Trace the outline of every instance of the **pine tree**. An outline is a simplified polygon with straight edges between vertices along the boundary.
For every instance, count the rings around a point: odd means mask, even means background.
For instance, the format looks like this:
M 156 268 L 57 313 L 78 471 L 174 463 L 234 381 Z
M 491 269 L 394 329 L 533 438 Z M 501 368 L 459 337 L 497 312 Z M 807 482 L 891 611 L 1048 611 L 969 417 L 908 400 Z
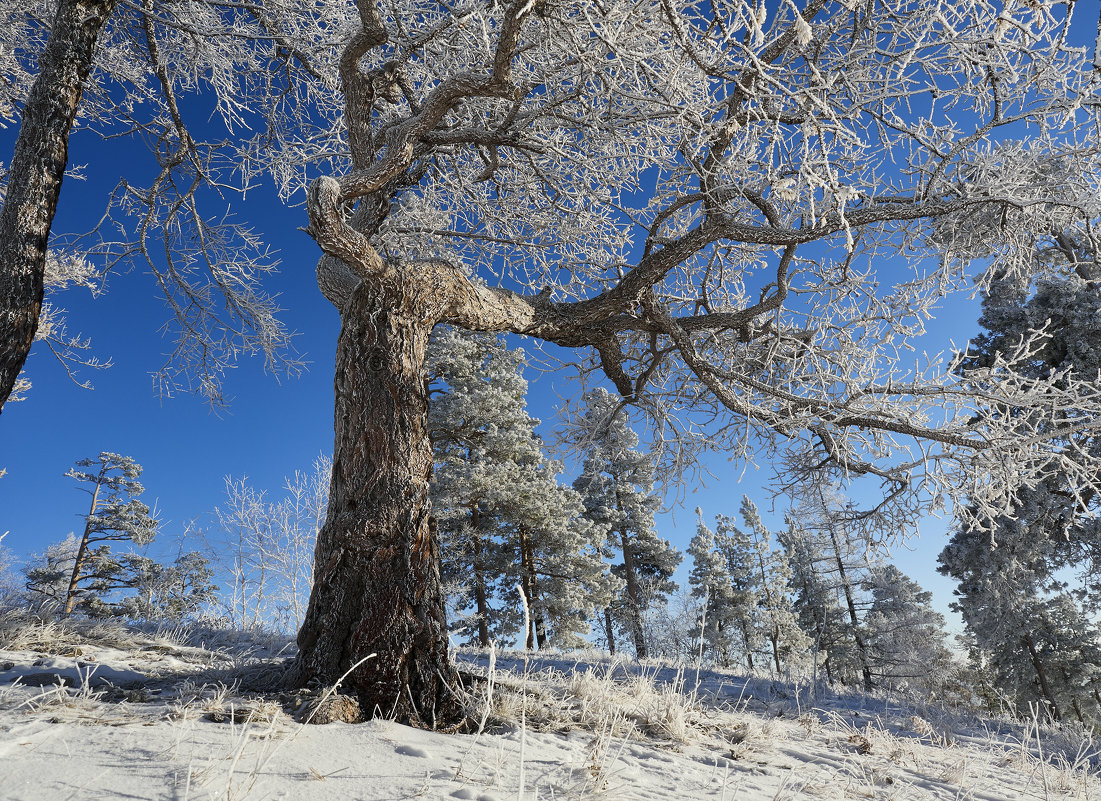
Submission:
M 79 460 L 65 475 L 91 486 L 80 488 L 91 496 L 83 533 L 76 541 L 66 588 L 57 598 L 62 604 L 62 613 L 69 616 L 80 604 L 92 612 L 99 597 L 116 589 L 133 586 L 135 576 L 128 564 L 113 553 L 111 543 L 130 542 L 136 545 L 147 545 L 154 539 L 158 523 L 150 514 L 148 507 L 136 498 L 145 491 L 138 480 L 143 468 L 131 458 L 108 452 L 101 452 L 98 457 Z M 33 589 L 44 590 L 58 585 L 56 575 L 29 574 L 28 579 Z M 55 564 L 49 569 L 55 572 L 60 566 Z
M 132 554 L 123 557 L 124 572 L 133 578 L 125 586 L 135 588 L 136 594 L 125 597 L 115 604 L 97 604 L 96 616 L 111 614 L 136 619 L 177 623 L 197 613 L 203 605 L 214 600 L 218 587 L 212 583 L 213 574 L 209 559 L 195 551 L 182 554 L 170 564 L 162 564 L 149 557 Z
M 740 509 L 745 528 L 739 528 L 732 517 L 717 514 L 715 533 L 705 525 L 701 517 L 689 550 L 693 558 L 693 570 L 689 579 L 695 597 L 708 599 L 702 636 L 712 655 L 720 664 L 731 665 L 735 653 L 740 652 L 750 670 L 764 662 L 779 675 L 786 669 L 801 669 L 804 665 L 812 642 L 800 627 L 792 597 L 792 571 L 785 552 L 771 549 L 771 537 L 752 501 L 744 496 Z
M 1015 492 L 1013 513 L 996 519 L 990 531 L 959 528 L 940 556 L 941 572 L 958 580 L 956 608 L 961 612 L 974 646 L 974 656 L 999 690 L 1009 696 L 1023 713 L 1031 703 L 1043 702 L 1053 718 L 1084 717 L 1096 720 L 1098 656 L 1101 640 L 1093 622 L 1101 608 L 1101 593 L 1095 580 L 1099 565 L 1097 510 L 1101 502 L 1097 492 L 1083 492 L 1081 483 L 1054 471 L 1035 484 Z M 1048 272 L 1033 283 L 1011 274 L 996 275 L 983 298 L 982 333 L 959 359 L 959 370 L 996 370 L 1011 360 L 1028 381 L 1049 381 L 1063 387 L 1077 378 L 1101 376 L 1101 305 L 1096 258 L 1086 237 L 1064 231 L 1037 246 L 1036 259 Z M 1071 446 L 1082 453 L 1101 454 L 1101 437 L 1075 433 Z M 1065 420 L 1082 419 L 1082 410 L 1065 409 Z M 1067 582 L 1076 580 L 1081 584 L 1070 592 Z
M 592 612 L 609 601 L 615 583 L 604 572 L 598 547 L 605 533 L 584 517 L 580 495 L 557 482 L 562 465 L 546 458 L 535 429 L 539 422 L 526 413 L 526 381 L 522 378 L 523 352 L 510 350 L 496 337 L 440 327 L 434 335 L 429 365 L 433 386 L 430 420 L 436 468 L 432 484 L 432 500 L 442 547 L 442 569 L 447 583 L 459 588 L 458 606 L 473 608 L 471 639 L 485 647 L 496 636 L 511 636 L 521 625 L 515 588 L 519 584 L 533 616 L 534 630 L 522 633 L 527 648 L 555 644 L 564 647 L 582 644 Z
M 943 684 L 953 664 L 951 654 L 947 647 L 944 617 L 931 607 L 932 593 L 924 590 L 894 565 L 875 566 L 868 574 L 865 588 L 873 596 L 862 622 L 870 657 L 872 674 L 877 684 L 894 689 L 911 686 L 934 690 Z
M 717 663 L 724 666 L 731 664 L 736 646 L 733 636 L 737 629 L 738 615 L 743 606 L 740 602 L 740 593 L 734 589 L 733 582 L 726 560 L 717 547 L 715 533 L 704 522 L 702 510 L 697 508 L 697 532 L 690 542 L 688 550 L 693 566 L 689 578 L 692 595 L 702 601 L 702 611 L 692 636 L 702 639 L 702 644 Z
M 661 502 L 654 495 L 654 475 L 652 459 L 638 450 L 639 439 L 621 412 L 619 402 L 605 389 L 599 388 L 585 394 L 585 410 L 575 424 L 586 453 L 581 474 L 572 485 L 583 496 L 587 517 L 609 533 L 606 553 L 619 552 L 623 562 L 612 566 L 612 573 L 623 580 L 623 590 L 618 599 L 606 609 L 606 633 L 610 650 L 614 650 L 614 621 L 629 633 L 638 658 L 647 657 L 648 650 L 643 623 L 644 611 L 677 588 L 670 578 L 683 556 L 666 541 L 658 537 L 654 527 L 654 514 Z
M 786 554 L 782 549 L 771 549 L 771 535 L 761 520 L 758 508 L 747 496 L 743 496 L 740 512 L 751 537 L 756 558 L 756 582 L 759 589 L 758 625 L 769 647 L 777 676 L 785 669 L 798 670 L 804 667 L 811 644 L 809 636 L 800 628 L 791 595 L 792 569 Z
M 828 571 L 833 562 L 823 548 L 819 538 L 806 529 L 794 517 L 788 516 L 786 530 L 778 536 L 792 571 L 791 585 L 794 593 L 793 606 L 800 628 L 811 638 L 816 670 L 820 661 L 828 682 L 847 681 L 856 666 L 853 658 L 854 644 L 851 635 L 851 625 L 841 604 L 837 585 Z
M 957 580 L 955 609 L 961 614 L 973 646 L 972 660 L 989 675 L 996 688 L 1011 699 L 1019 712 L 1026 715 L 1031 704 L 1041 703 L 1056 721 L 1075 716 L 1098 722 L 1101 663 L 1101 633 L 1086 610 L 1095 609 L 1086 590 L 1072 593 L 1055 573 L 1065 558 L 1067 541 L 1049 537 L 1053 528 L 1043 509 L 1033 508 L 1033 504 L 1046 504 L 1050 493 L 1040 488 L 1033 492 L 1020 492 L 1021 511 L 1016 520 L 1002 519 L 993 534 L 966 529 L 957 531 L 941 554 L 939 571 Z M 1058 507 L 1048 507 L 1046 513 L 1058 515 Z
M 806 568 L 818 572 L 829 591 L 836 593 L 846 619 L 846 636 L 837 638 L 831 635 L 833 668 L 840 667 L 842 662 L 856 662 L 866 691 L 873 689 L 870 655 L 860 622 L 860 609 L 864 604 L 859 592 L 873 563 L 870 540 L 851 504 L 842 495 L 837 485 L 818 480 L 807 486 L 794 513 L 799 525 L 795 531 L 788 530 L 793 538 L 802 536 L 804 551 L 800 558 L 810 561 Z M 828 602 L 816 596 L 814 602 L 823 604 L 821 615 L 823 622 L 831 616 Z M 852 646 L 848 653 L 840 645 L 846 641 Z

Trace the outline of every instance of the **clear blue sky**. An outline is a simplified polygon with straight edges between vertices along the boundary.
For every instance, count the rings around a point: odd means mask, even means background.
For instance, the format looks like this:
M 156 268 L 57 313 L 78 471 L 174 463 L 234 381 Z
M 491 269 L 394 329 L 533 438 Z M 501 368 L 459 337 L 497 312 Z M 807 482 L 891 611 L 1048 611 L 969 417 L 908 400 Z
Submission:
M 111 370 L 81 373 L 96 385 L 93 391 L 78 388 L 46 349 L 37 345 L 27 366 L 34 386 L 27 401 L 8 405 L 0 417 L 0 465 L 9 471 L 0 482 L 0 532 L 10 532 L 4 544 L 23 558 L 79 528 L 87 499 L 64 474 L 75 460 L 109 450 L 131 456 L 144 466 L 145 501 L 156 506 L 165 525 L 161 539 L 171 541 L 187 521 L 204 516 L 223 501 L 224 477 L 248 475 L 256 487 L 277 491 L 286 475 L 308 467 L 318 454 L 332 450 L 333 358 L 338 330 L 338 314 L 317 291 L 313 273 L 318 251 L 311 238 L 296 229 L 306 223 L 304 210 L 282 206 L 271 192 L 255 191 L 237 212 L 280 253 L 281 271 L 267 286 L 281 295 L 282 319 L 299 334 L 297 345 L 312 363 L 301 377 L 280 382 L 263 372 L 260 361 L 245 361 L 226 378 L 226 393 L 234 399 L 228 409 L 214 412 L 198 397 L 183 394 L 170 398 L 157 398 L 150 376 L 173 345 L 159 330 L 169 315 L 157 299 L 154 284 L 141 267 L 110 277 L 106 294 L 93 300 L 85 289 L 61 293 L 55 300 L 68 310 L 69 329 L 91 337 L 96 355 L 115 361 Z M 762 487 L 767 479 L 768 457 L 761 456 L 761 472 L 715 457 L 708 466 L 718 478 L 687 497 L 684 507 L 660 518 L 661 533 L 683 550 L 694 532 L 696 505 L 711 519 L 716 513 L 735 514 L 743 492 L 754 498 L 774 528 L 782 527 L 783 500 L 773 503 Z M 138 159 L 132 147 L 108 147 L 87 132 L 78 132 L 72 140 L 71 163 L 86 165 L 87 181 L 66 180 L 54 233 L 70 233 L 88 230 L 102 213 L 106 192 Z M 935 559 L 944 542 L 945 522 L 930 519 L 919 539 L 893 551 L 901 568 L 935 594 L 937 607 L 946 612 L 952 584 L 935 573 Z M 532 374 L 531 413 L 549 423 L 554 419 L 559 392 L 569 391 L 563 380 Z M 950 336 L 962 343 L 975 329 L 975 305 L 961 302 L 953 307 L 952 323 L 930 337 L 929 350 L 945 347 Z M 0 142 L 0 153 L 10 153 L 12 130 Z M 687 564 L 676 578 L 687 579 Z

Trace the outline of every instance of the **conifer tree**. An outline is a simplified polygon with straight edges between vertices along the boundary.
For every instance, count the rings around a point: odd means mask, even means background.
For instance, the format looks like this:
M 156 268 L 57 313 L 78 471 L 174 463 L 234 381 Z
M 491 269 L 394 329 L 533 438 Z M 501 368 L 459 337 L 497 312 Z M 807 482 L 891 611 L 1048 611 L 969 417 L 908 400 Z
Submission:
M 592 612 L 609 601 L 615 583 L 605 575 L 598 547 L 605 533 L 584 517 L 580 496 L 556 480 L 563 466 L 546 458 L 534 427 L 539 423 L 526 412 L 526 382 L 522 376 L 523 352 L 509 350 L 497 337 L 441 327 L 434 335 L 429 365 L 433 386 L 430 420 L 436 467 L 432 485 L 432 498 L 440 537 L 444 578 L 459 588 L 459 606 L 473 607 L 471 640 L 486 647 L 494 636 L 510 636 L 521 627 L 514 587 L 521 586 L 533 617 L 534 631 L 522 632 L 528 648 L 552 643 L 565 647 L 582 644 Z
M 1031 505 L 1045 502 L 1050 496 L 1045 490 L 1021 493 L 1021 513 L 1017 520 L 1001 520 L 997 530 L 997 548 L 992 545 L 989 534 L 966 529 L 957 531 L 939 557 L 941 572 L 957 580 L 955 609 L 961 614 L 973 646 L 972 659 L 988 674 L 997 689 L 1012 700 L 1018 712 L 1027 714 L 1030 705 L 1040 703 L 1056 721 L 1075 716 L 1098 721 L 1101 662 L 1101 633 L 1087 610 L 1093 609 L 1088 590 L 1071 595 L 1065 582 L 1054 576 L 1055 566 L 1062 564 L 1065 542 L 1050 536 L 1053 526 L 1045 523 L 1045 514 Z
M 1082 483 L 1054 470 L 1032 486 L 1015 491 L 1012 513 L 996 518 L 990 531 L 981 532 L 962 525 L 940 556 L 941 572 L 958 580 L 956 608 L 960 611 L 974 643 L 974 654 L 998 688 L 1024 712 L 1030 703 L 1042 702 L 1053 718 L 1096 718 L 1098 657 L 1101 639 L 1094 621 L 1101 605 L 1096 577 L 1101 558 L 1097 512 L 1101 499 L 1096 491 L 1082 493 Z M 1096 253 L 1090 238 L 1065 232 L 1036 245 L 1035 260 L 1046 269 L 1035 282 L 1011 273 L 998 274 L 984 294 L 980 334 L 958 361 L 958 370 L 995 370 L 1014 358 L 1021 364 L 1024 379 L 1066 386 L 1078 378 L 1096 381 L 1101 373 L 1101 297 Z M 1085 454 L 1101 455 L 1101 437 L 1082 431 L 1071 436 L 1072 447 Z M 1067 408 L 1061 414 L 1071 423 L 1091 416 L 1081 409 Z M 1068 590 L 1068 581 L 1080 582 L 1073 591 Z
M 605 389 L 599 388 L 585 394 L 585 410 L 575 424 L 586 451 L 582 472 L 572 485 L 583 496 L 587 517 L 608 532 L 607 553 L 620 553 L 623 562 L 612 566 L 612 573 L 623 580 L 623 591 L 607 613 L 606 631 L 610 649 L 614 649 L 612 620 L 627 631 L 639 658 L 649 656 L 642 616 L 648 607 L 677 588 L 670 578 L 683 556 L 666 541 L 658 537 L 654 527 L 654 514 L 661 502 L 654 495 L 654 473 L 652 459 L 638 450 L 639 440 L 621 410 L 621 404 Z
M 786 669 L 803 667 L 812 642 L 800 627 L 792 598 L 792 571 L 785 552 L 771 549 L 771 537 L 752 501 L 744 496 L 740 509 L 745 528 L 739 528 L 732 516 L 716 515 L 716 531 L 712 532 L 701 519 L 689 549 L 694 567 L 689 580 L 695 596 L 708 600 L 702 636 L 714 658 L 721 664 L 730 665 L 735 649 L 742 654 L 749 670 L 761 665 L 760 658 L 779 675 Z
M 851 635 L 851 624 L 842 606 L 837 584 L 828 570 L 833 561 L 825 551 L 819 538 L 803 527 L 797 519 L 789 515 L 787 528 L 778 537 L 792 570 L 793 605 L 800 627 L 811 638 L 816 670 L 819 663 L 825 672 L 827 682 L 846 681 L 857 668 L 854 658 L 854 645 Z
M 795 531 L 789 530 L 793 537 L 803 536 L 803 559 L 809 560 L 809 569 L 817 571 L 825 582 L 828 590 L 836 593 L 846 619 L 847 636 L 834 640 L 834 657 L 847 657 L 844 661 L 856 661 L 866 691 L 873 688 L 870 656 L 861 626 L 860 609 L 863 605 L 860 589 L 873 562 L 870 539 L 852 505 L 841 495 L 838 484 L 817 480 L 807 485 L 794 512 L 799 524 Z M 828 602 L 816 596 L 814 603 L 823 603 L 822 620 L 830 617 Z M 852 646 L 847 655 L 838 646 L 846 640 Z
M 736 646 L 733 636 L 736 630 L 737 617 L 742 606 L 739 602 L 741 593 L 735 589 L 726 559 L 717 547 L 715 533 L 705 523 L 701 509 L 697 508 L 697 532 L 690 542 L 688 550 L 693 566 L 689 578 L 692 595 L 702 601 L 702 611 L 692 636 L 702 639 L 707 651 L 718 664 L 726 666 L 731 663 Z
M 770 533 L 762 522 L 757 507 L 747 496 L 743 496 L 740 512 L 752 539 L 756 560 L 756 581 L 759 588 L 758 625 L 769 647 L 773 665 L 778 675 L 786 668 L 796 670 L 805 666 L 811 643 L 809 637 L 800 627 L 791 594 L 793 572 L 786 554 L 782 549 L 772 549 Z
M 79 603 L 120 587 L 132 585 L 133 574 L 112 552 L 110 542 L 131 542 L 136 545 L 146 545 L 154 540 L 158 523 L 150 514 L 149 507 L 136 498 L 145 491 L 139 480 L 143 468 L 131 458 L 110 452 L 101 452 L 98 457 L 82 459 L 66 475 L 91 486 L 80 488 L 91 496 L 83 533 L 76 542 L 76 550 L 67 586 L 61 599 L 63 615 L 70 615 Z
M 952 667 L 952 657 L 946 645 L 945 618 L 931 607 L 932 593 L 924 590 L 894 565 L 887 564 L 871 568 L 866 583 L 866 589 L 871 593 L 872 599 L 862 622 L 872 665 L 872 673 L 877 684 L 894 689 L 911 686 L 934 690 L 943 683 Z

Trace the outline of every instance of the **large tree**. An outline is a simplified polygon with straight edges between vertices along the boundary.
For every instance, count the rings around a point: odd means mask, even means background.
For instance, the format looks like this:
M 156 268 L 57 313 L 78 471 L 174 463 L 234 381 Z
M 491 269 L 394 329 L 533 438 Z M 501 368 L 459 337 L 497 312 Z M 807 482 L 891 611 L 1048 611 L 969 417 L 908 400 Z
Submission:
M 954 508 L 983 517 L 1009 510 L 1012 487 L 1025 476 L 1066 472 L 1071 487 L 1094 488 L 1099 471 L 1068 437 L 1101 424 L 1098 400 L 1085 382 L 1022 378 L 1011 358 L 956 374 L 935 360 L 911 366 L 899 359 L 947 292 L 968 288 L 987 262 L 1012 273 L 1059 269 L 1031 259 L 1035 243 L 1070 231 L 1089 237 L 1096 210 L 1096 83 L 1088 49 L 1073 44 L 1074 3 L 1025 4 L 999 10 L 977 0 L 919 0 L 873 5 L 817 0 L 776 6 L 721 0 L 703 5 L 674 0 L 436 4 L 414 0 L 391 3 L 165 3 L 116 7 L 128 25 L 106 65 L 146 52 L 137 87 L 175 87 L 211 75 L 233 129 L 206 147 L 184 133 L 178 103 L 169 102 L 133 129 L 149 136 L 166 169 L 155 188 L 191 186 L 170 177 L 203 178 L 218 163 L 252 176 L 268 169 L 288 192 L 323 168 L 308 190 L 309 230 L 323 250 L 318 283 L 342 315 L 336 370 L 336 445 L 328 521 L 318 540 L 313 596 L 302 631 L 295 679 L 333 682 L 358 663 L 346 681 L 368 708 L 431 721 L 453 712 L 436 550 L 427 498 L 430 464 L 423 368 L 428 333 L 440 321 L 484 331 L 510 331 L 578 350 L 585 367 L 600 369 L 625 399 L 654 420 L 673 468 L 710 446 L 745 457 L 759 448 L 793 450 L 795 472 L 877 477 L 888 500 L 875 514 L 907 519 L 925 505 L 968 494 L 972 503 Z M 209 242 L 188 195 L 154 207 L 140 233 L 162 227 L 182 245 Z M 221 291 L 256 275 L 213 271 L 210 289 L 175 305 L 184 330 L 203 334 Z M 261 310 L 196 357 L 235 353 L 240 342 L 269 346 L 270 305 L 228 308 Z M 217 69 L 175 67 L 242 42 L 265 45 L 247 58 L 211 61 Z M 258 108 L 264 134 L 241 138 L 240 114 Z M 9 313 L 1 339 L 24 349 L 30 338 Z M 51 217 L 49 191 L 23 208 Z M 126 191 L 130 204 L 165 194 Z M 41 225 L 31 249 L 46 247 Z M 76 41 L 58 22 L 56 36 Z M 1052 180 L 1053 158 L 1065 168 Z
M 1072 7 L 1025 6 L 996 13 L 983 3 L 930 1 L 848 8 L 819 0 L 767 10 L 739 2 L 522 2 L 448 7 L 357 2 L 358 24 L 339 61 L 350 164 L 310 184 L 309 230 L 324 251 L 318 282 L 343 318 L 336 363 L 336 439 L 330 515 L 318 542 L 315 591 L 300 637 L 296 679 L 334 681 L 364 658 L 348 679 L 366 705 L 435 720 L 453 710 L 436 545 L 427 497 L 430 468 L 423 367 L 428 336 L 436 324 L 519 333 L 585 352 L 622 395 L 658 420 L 674 461 L 708 445 L 744 455 L 757 446 L 793 443 L 801 470 L 879 477 L 890 501 L 876 512 L 906 517 L 922 503 L 969 491 L 983 514 L 1004 507 L 1007 490 L 1025 471 L 1065 470 L 1090 484 L 1095 475 L 1073 449 L 1047 445 L 1053 432 L 1099 425 L 1097 418 L 1060 419 L 1058 408 L 1098 405 L 1089 388 L 1018 380 L 1011 365 L 954 376 L 937 362 L 910 367 L 896 358 L 946 292 L 969 285 L 971 275 L 938 221 L 951 217 L 950 230 L 996 230 L 996 262 L 1018 272 L 1035 268 L 1024 243 L 1051 235 L 1053 215 L 1083 220 L 1095 214 L 1094 82 L 1086 53 L 1065 44 Z M 1075 162 L 1074 178 L 1052 184 L 1036 168 L 1054 151 Z M 992 148 L 990 143 L 1028 128 L 1029 146 Z M 974 417 L 986 405 L 1022 407 L 1021 415 Z M 1004 216 L 1003 229 L 985 225 L 990 208 Z

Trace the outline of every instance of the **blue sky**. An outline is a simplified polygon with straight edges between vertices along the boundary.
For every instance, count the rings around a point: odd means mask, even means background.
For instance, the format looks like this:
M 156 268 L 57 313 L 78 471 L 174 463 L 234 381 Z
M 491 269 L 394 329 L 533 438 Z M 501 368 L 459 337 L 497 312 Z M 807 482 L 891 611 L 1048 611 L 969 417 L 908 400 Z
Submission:
M 226 409 L 212 411 L 199 397 L 186 394 L 157 398 L 150 376 L 162 363 L 173 342 L 160 331 L 169 314 L 157 298 L 154 283 L 141 266 L 109 278 L 107 292 L 95 299 L 83 288 L 57 295 L 56 302 L 68 310 L 69 330 L 91 337 L 95 354 L 115 362 L 107 371 L 83 371 L 79 378 L 92 380 L 95 390 L 79 388 L 46 349 L 37 345 L 27 365 L 34 386 L 27 401 L 8 405 L 0 418 L 0 465 L 9 471 L 0 482 L 0 533 L 9 532 L 3 544 L 22 558 L 79 529 L 87 499 L 64 474 L 75 460 L 107 450 L 131 456 L 144 466 L 145 502 L 155 506 L 165 524 L 160 540 L 171 544 L 187 522 L 197 518 L 210 525 L 209 511 L 224 501 L 224 477 L 248 476 L 255 486 L 277 492 L 286 475 L 309 468 L 316 456 L 332 448 L 333 360 L 339 323 L 336 311 L 320 296 L 313 277 L 318 248 L 298 227 L 305 225 L 305 210 L 278 203 L 272 191 L 259 190 L 238 206 L 238 214 L 278 252 L 281 270 L 266 286 L 280 295 L 284 323 L 299 333 L 296 344 L 310 362 L 308 372 L 291 380 L 264 374 L 260 360 L 246 360 L 227 376 L 225 389 L 232 402 Z M 660 532 L 683 551 L 695 530 L 695 507 L 700 505 L 709 521 L 716 513 L 735 514 L 743 493 L 754 497 L 774 529 L 782 526 L 784 499 L 773 501 L 762 487 L 768 478 L 767 454 L 760 457 L 761 471 L 714 456 L 707 465 L 716 478 L 687 495 L 683 507 L 661 516 Z M 85 165 L 86 181 L 66 180 L 54 234 L 76 233 L 91 228 L 102 213 L 107 192 L 135 162 L 133 146 L 108 146 L 88 132 L 75 133 L 70 162 Z M 935 573 L 935 559 L 944 542 L 945 522 L 931 519 L 922 528 L 922 537 L 893 549 L 900 567 L 935 594 L 937 607 L 946 612 L 953 584 Z M 559 394 L 571 391 L 563 376 L 542 376 L 531 372 L 530 413 L 551 425 L 556 413 Z M 947 346 L 950 337 L 960 344 L 975 331 L 976 304 L 954 303 L 949 325 L 941 324 L 925 345 L 935 351 Z M 5 131 L 3 151 L 10 152 L 13 130 Z M 686 581 L 689 565 L 683 565 L 677 579 Z

